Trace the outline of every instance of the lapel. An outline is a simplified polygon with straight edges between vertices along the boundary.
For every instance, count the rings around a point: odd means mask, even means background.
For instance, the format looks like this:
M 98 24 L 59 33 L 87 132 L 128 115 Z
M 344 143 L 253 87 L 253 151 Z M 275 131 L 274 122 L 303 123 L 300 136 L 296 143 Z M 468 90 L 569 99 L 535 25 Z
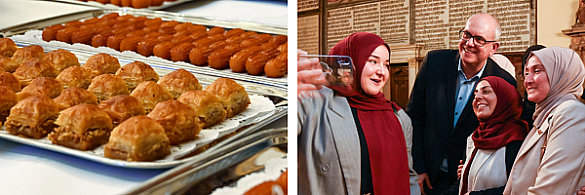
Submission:
M 535 146 L 535 145 L 543 136 L 548 135 L 549 126 L 549 119 L 553 117 L 552 116 L 543 122 L 543 124 L 538 128 L 536 128 L 530 131 L 525 140 L 525 144 L 522 145 L 517 155 L 517 157 L 515 161 L 516 162 Z M 538 133 L 539 129 L 543 133 Z
M 456 99 L 456 94 L 458 70 L 458 64 L 460 60 L 459 53 L 457 53 L 455 59 L 447 64 L 445 75 L 446 73 L 445 94 L 445 105 L 447 105 L 445 111 L 448 113 L 444 113 L 448 116 L 447 119 L 449 120 L 448 124 L 450 125 L 448 129 L 452 129 L 450 128 L 453 127 L 454 116 L 454 112 Z M 452 131 L 444 131 L 448 136 L 454 132 Z
M 354 121 L 351 109 L 345 97 L 337 96 L 333 96 L 332 100 L 326 110 L 331 128 L 331 132 L 337 150 L 342 171 L 349 195 L 360 191 L 361 166 L 360 163 L 360 147 L 359 138 Z

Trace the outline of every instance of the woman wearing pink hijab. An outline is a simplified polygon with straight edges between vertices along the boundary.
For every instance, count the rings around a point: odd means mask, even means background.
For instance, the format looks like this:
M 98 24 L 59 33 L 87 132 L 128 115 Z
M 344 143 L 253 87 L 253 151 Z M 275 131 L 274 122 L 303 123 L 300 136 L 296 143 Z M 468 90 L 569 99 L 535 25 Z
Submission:
M 504 192 L 505 195 L 516 194 L 576 194 L 585 183 L 585 139 L 585 105 L 577 99 L 583 94 L 583 84 L 585 77 L 585 72 L 582 61 L 575 52 L 566 48 L 552 47 L 532 52 L 525 67 L 525 79 L 524 83 L 529 100 L 536 103 L 534 118 L 534 127 L 528 134 L 517 155 Z
M 406 113 L 392 102 L 388 101 L 380 90 L 388 80 L 389 74 L 390 47 L 376 34 L 362 32 L 353 34 L 341 41 L 332 48 L 329 55 L 344 55 L 352 57 L 355 68 L 353 86 L 326 86 L 319 90 L 299 92 L 298 97 L 298 148 L 298 194 L 395 194 L 406 195 L 411 194 L 411 188 L 415 194 L 420 193 L 416 180 L 416 173 L 411 169 L 410 152 L 412 126 L 410 120 Z M 303 66 L 299 60 L 299 76 Z M 299 77 L 299 89 L 302 84 Z

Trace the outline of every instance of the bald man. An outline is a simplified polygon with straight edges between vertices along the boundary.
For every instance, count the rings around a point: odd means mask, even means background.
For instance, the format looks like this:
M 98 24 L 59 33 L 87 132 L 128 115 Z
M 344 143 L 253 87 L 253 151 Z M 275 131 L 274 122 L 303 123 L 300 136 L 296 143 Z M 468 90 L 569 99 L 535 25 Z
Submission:
M 413 128 L 413 142 L 412 155 L 414 159 L 414 168 L 419 175 L 419 185 L 424 194 L 440 194 L 453 184 L 457 179 L 457 167 L 464 158 L 467 137 L 478 127 L 478 120 L 472 110 L 473 91 L 477 83 L 481 78 L 489 76 L 499 76 L 516 87 L 516 81 L 508 72 L 500 67 L 489 57 L 493 55 L 500 45 L 498 41 L 501 33 L 500 26 L 497 20 L 488 14 L 477 14 L 468 19 L 465 26 L 459 33 L 460 40 L 459 45 L 459 50 L 439 50 L 429 52 L 423 61 L 415 82 L 406 111 L 412 120 Z

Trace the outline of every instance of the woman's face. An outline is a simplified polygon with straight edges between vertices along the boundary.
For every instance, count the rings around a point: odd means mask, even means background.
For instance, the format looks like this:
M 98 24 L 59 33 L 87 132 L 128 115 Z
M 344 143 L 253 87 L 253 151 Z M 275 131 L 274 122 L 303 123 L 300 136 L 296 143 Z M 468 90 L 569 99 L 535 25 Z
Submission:
M 374 95 L 378 94 L 387 81 L 389 77 L 389 53 L 387 47 L 383 45 L 380 45 L 373 51 L 366 63 L 363 69 L 361 77 L 361 86 L 364 92 L 369 95 Z
M 540 103 L 545 99 L 547 95 L 550 90 L 550 85 L 547 74 L 545 68 L 542 64 L 538 57 L 534 55 L 528 59 L 526 65 L 524 72 L 525 76 L 524 84 L 527 94 L 527 98 L 531 101 L 536 103 Z
M 479 119 L 485 119 L 492 115 L 496 107 L 497 103 L 497 97 L 493 89 L 488 81 L 482 80 L 477 85 L 474 92 L 475 97 L 473 100 L 473 108 L 476 115 Z

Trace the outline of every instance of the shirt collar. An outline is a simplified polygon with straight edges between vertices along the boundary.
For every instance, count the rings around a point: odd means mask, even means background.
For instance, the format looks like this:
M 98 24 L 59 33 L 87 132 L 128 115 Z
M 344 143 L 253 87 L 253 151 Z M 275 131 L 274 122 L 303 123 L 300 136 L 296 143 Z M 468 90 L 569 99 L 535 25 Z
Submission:
M 480 71 L 474 76 L 469 79 L 468 80 L 465 74 L 462 69 L 462 62 L 460 58 L 458 65 L 458 72 L 462 79 L 462 81 L 470 81 L 477 78 L 477 79 L 481 78 L 481 76 L 483 73 L 487 65 L 487 59 L 486 62 L 484 64 L 484 65 Z

